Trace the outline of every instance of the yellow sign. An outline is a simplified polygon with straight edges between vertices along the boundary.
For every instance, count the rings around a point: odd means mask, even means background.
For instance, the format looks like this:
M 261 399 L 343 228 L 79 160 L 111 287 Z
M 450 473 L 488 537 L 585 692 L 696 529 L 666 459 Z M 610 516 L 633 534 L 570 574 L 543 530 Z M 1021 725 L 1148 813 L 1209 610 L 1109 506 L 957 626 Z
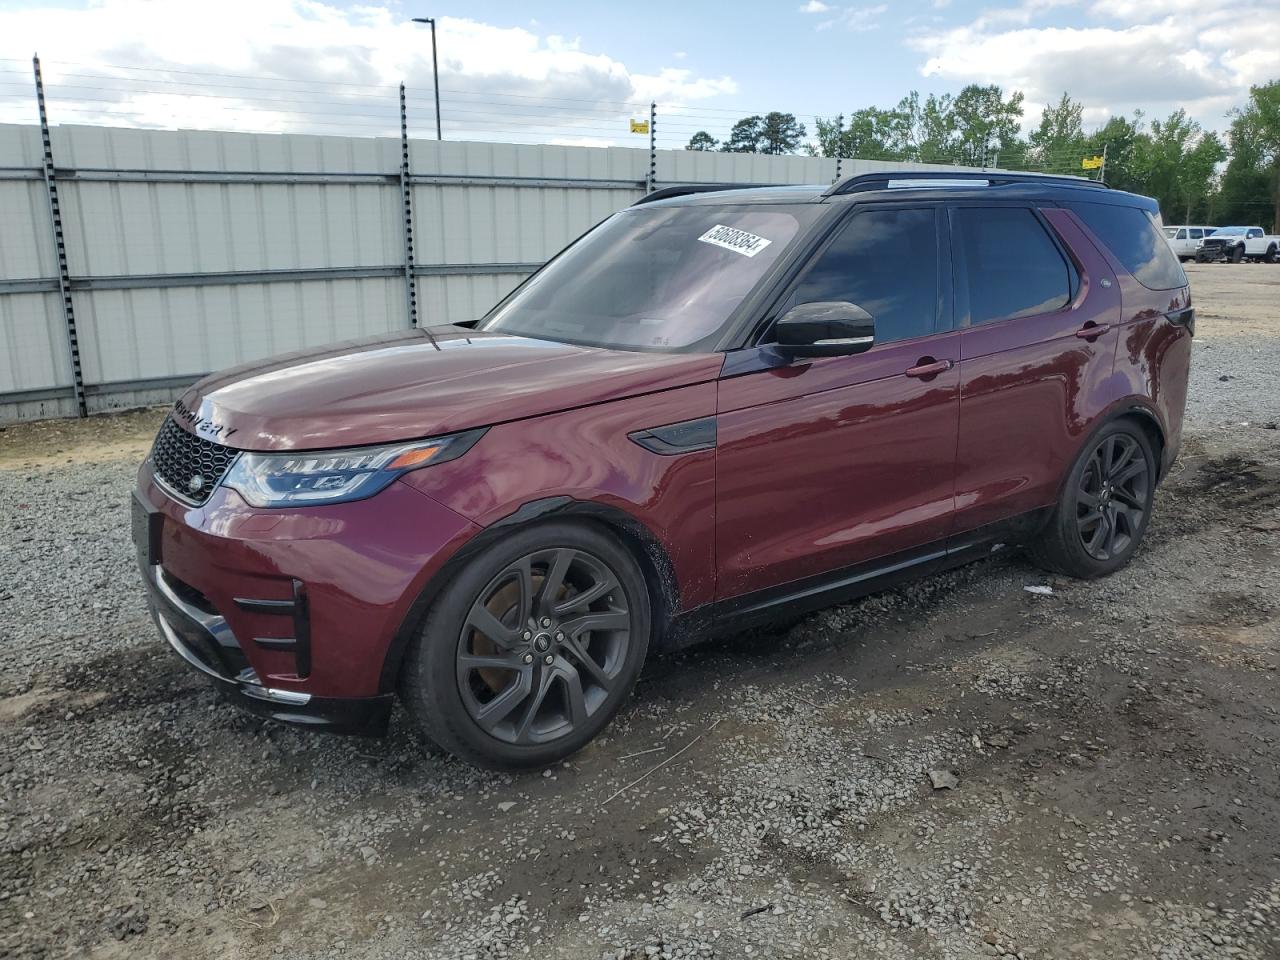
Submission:
M 1103 163 L 1103 157 L 1098 156 L 1082 158 L 1082 169 L 1098 169 L 1102 167 Z
M 645 134 L 649 133 L 649 122 L 645 120 L 633 120 L 630 121 L 630 132 L 634 134 Z

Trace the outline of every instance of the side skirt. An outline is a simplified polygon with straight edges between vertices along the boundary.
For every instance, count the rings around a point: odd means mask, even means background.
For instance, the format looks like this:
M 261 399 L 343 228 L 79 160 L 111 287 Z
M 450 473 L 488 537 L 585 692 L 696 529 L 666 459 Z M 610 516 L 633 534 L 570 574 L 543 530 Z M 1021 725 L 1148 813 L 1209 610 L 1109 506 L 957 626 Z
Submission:
M 832 572 L 708 604 L 675 617 L 669 627 L 662 647 L 675 650 L 693 645 L 703 640 L 764 625 L 780 619 L 798 616 L 875 593 L 949 569 L 984 559 L 1012 544 L 1020 543 L 1040 533 L 1053 510 L 1046 507 L 921 547 Z

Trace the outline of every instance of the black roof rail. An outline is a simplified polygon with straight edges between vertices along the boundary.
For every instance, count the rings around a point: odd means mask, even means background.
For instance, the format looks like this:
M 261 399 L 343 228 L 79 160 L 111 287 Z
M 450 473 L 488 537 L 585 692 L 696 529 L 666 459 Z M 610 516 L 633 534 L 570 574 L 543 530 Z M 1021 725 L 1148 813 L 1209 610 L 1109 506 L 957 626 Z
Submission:
M 851 176 L 835 183 L 825 191 L 824 196 L 831 196 L 887 189 L 892 181 L 942 181 L 949 186 L 959 181 L 981 181 L 986 185 L 997 186 L 1019 183 L 1043 183 L 1056 185 L 1107 189 L 1106 185 L 1098 181 L 1072 176 L 1021 172 L 964 170 L 956 171 L 917 170 L 904 169 L 891 171 L 881 171 Z
M 738 183 L 698 183 L 673 186 L 659 189 L 648 194 L 633 203 L 632 206 L 639 205 L 660 200 L 700 193 L 757 188 L 763 188 L 779 186 L 776 184 Z

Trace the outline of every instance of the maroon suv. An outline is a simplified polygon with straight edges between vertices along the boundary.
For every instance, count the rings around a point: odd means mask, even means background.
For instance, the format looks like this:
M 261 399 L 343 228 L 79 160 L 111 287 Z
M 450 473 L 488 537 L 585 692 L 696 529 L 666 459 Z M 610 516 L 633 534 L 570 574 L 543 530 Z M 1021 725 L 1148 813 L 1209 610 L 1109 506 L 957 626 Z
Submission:
M 583 747 L 626 701 L 648 652 L 774 616 L 823 606 L 988 554 L 998 544 L 1023 541 L 1046 567 L 1081 578 L 1106 574 L 1128 562 L 1145 532 L 1156 486 L 1178 451 L 1194 319 L 1185 274 L 1160 233 L 1155 201 L 1069 178 L 909 173 L 855 177 L 830 187 L 660 190 L 587 232 L 479 321 L 346 344 L 240 367 L 203 379 L 174 406 L 138 476 L 133 531 L 157 625 L 177 653 L 260 714 L 348 732 L 383 730 L 397 693 L 420 732 L 451 752 L 484 766 L 542 766 Z

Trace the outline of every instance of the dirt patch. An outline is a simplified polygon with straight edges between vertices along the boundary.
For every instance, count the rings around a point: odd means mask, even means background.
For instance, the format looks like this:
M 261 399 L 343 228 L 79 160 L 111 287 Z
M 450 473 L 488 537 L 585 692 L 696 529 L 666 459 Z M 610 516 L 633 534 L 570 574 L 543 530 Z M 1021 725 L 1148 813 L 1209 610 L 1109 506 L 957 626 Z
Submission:
M 98 415 L 82 420 L 54 420 L 0 425 L 0 469 L 40 468 L 62 464 L 132 459 L 141 460 L 146 454 L 156 431 L 169 408 L 165 406 Z

